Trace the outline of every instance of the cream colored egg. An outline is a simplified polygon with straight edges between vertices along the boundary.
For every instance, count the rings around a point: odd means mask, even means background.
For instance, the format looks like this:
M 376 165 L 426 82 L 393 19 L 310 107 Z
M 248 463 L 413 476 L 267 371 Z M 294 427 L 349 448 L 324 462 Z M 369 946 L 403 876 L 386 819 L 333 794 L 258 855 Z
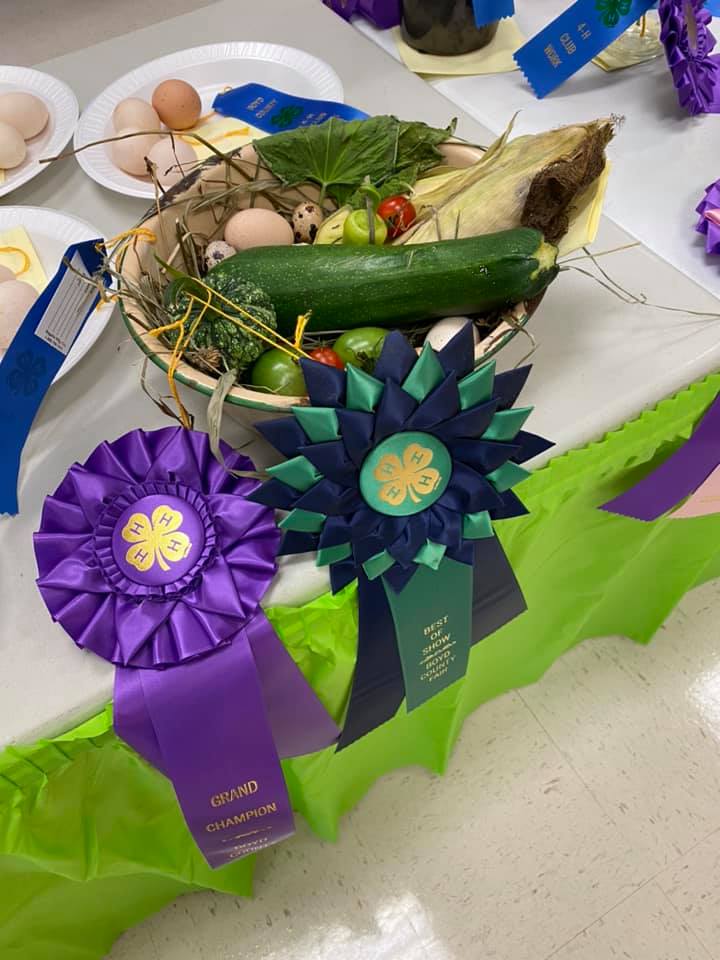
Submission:
M 166 137 L 154 145 L 148 155 L 148 159 L 156 165 L 156 175 L 159 183 L 164 187 L 171 186 L 178 182 L 189 173 L 197 162 L 197 156 L 193 148 L 178 136 L 172 138 Z
M 140 134 L 132 137 L 126 135 L 139 132 L 132 128 L 124 128 L 118 131 L 118 136 L 125 136 L 125 139 L 116 140 L 111 142 L 110 147 L 112 160 L 122 171 L 138 176 L 147 176 L 147 169 L 145 159 L 156 144 L 160 142 L 159 134 Z
M 191 128 L 196 124 L 200 116 L 202 107 L 199 95 L 193 86 L 183 80 L 169 79 L 161 83 L 155 90 L 152 97 L 152 105 L 162 121 L 169 128 L 175 130 L 182 130 Z
M 147 131 L 161 131 L 161 122 L 157 113 L 149 103 L 139 98 L 132 97 L 120 101 L 113 111 L 112 120 L 115 131 L 130 128 Z
M 6 350 L 29 310 L 37 298 L 38 294 L 34 287 L 27 283 L 15 279 L 0 284 L 0 350 Z
M 229 219 L 225 227 L 224 240 L 237 250 L 244 250 L 254 247 L 276 245 L 289 245 L 293 243 L 293 231 L 291 225 L 279 214 L 273 211 L 257 208 L 250 208 L 236 213 Z
M 11 281 L 15 279 L 15 275 L 12 270 L 7 267 L 3 265 L 0 265 L 0 283 Z
M 485 152 L 479 148 L 466 144 L 449 141 L 439 145 L 438 149 L 442 154 L 447 165 L 457 168 L 465 168 L 473 165 L 483 158 Z
M 6 170 L 15 168 L 23 162 L 26 156 L 27 151 L 24 139 L 17 129 L 4 122 L 0 121 L 0 169 Z
M 18 131 L 25 141 L 38 135 L 44 129 L 48 122 L 49 116 L 48 110 L 42 100 L 32 94 L 14 91 L 0 95 L 0 121 L 8 124 Z
M 425 343 L 429 344 L 434 350 L 438 351 L 445 347 L 454 336 L 467 324 L 472 322 L 470 318 L 466 317 L 457 316 L 444 318 L 433 325 L 425 337 Z M 473 339 L 476 346 L 479 342 L 479 334 L 476 326 L 473 323 Z

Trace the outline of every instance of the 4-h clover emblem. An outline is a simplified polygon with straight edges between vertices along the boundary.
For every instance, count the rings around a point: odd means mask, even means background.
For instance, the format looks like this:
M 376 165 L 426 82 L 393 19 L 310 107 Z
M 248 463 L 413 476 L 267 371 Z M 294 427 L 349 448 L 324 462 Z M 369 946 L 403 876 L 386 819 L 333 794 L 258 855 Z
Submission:
M 152 569 L 157 564 L 164 571 L 170 571 L 169 563 L 175 563 L 186 558 L 192 545 L 191 541 L 187 534 L 180 529 L 183 523 L 183 514 L 165 505 L 160 505 L 154 509 L 150 517 L 143 513 L 133 513 L 121 531 L 122 539 L 132 545 L 127 551 L 125 556 L 126 562 L 142 573 Z
M 281 129 L 285 129 L 293 124 L 297 117 L 301 115 L 303 111 L 301 107 L 296 105 L 288 105 L 277 111 L 271 118 L 272 125 Z
M 417 432 L 402 432 L 389 437 L 374 450 L 367 459 L 360 473 L 360 489 L 365 500 L 381 514 L 397 516 L 408 516 L 426 509 L 440 497 L 446 489 L 452 470 L 451 458 L 444 444 L 433 435 Z
M 603 24 L 607 27 L 615 27 L 619 22 L 621 17 L 629 14 L 632 6 L 632 0 L 596 0 L 595 6 L 599 13 Z

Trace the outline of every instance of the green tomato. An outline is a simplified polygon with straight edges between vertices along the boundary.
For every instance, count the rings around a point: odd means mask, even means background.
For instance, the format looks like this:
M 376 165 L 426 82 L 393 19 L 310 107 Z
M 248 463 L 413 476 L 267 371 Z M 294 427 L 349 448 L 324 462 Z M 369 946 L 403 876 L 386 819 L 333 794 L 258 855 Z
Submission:
M 351 245 L 370 245 L 370 235 L 368 214 L 366 210 L 355 210 L 345 219 L 343 230 L 343 243 Z M 387 235 L 387 227 L 385 223 L 378 215 L 374 213 L 375 233 L 375 245 L 384 245 Z
M 305 396 L 307 392 L 302 371 L 299 364 L 290 356 L 280 349 L 272 348 L 263 353 L 253 365 L 250 372 L 250 381 L 253 386 L 262 387 L 274 394 L 288 396 Z
M 372 373 L 381 351 L 385 339 L 391 331 L 386 329 L 374 327 L 365 327 L 345 331 L 332 346 L 345 365 L 351 364 L 367 372 Z

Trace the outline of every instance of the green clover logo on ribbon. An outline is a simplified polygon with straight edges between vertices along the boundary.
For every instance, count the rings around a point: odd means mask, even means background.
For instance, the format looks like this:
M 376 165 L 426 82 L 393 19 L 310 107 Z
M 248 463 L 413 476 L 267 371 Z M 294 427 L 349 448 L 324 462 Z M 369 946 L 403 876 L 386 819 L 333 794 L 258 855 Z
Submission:
M 630 12 L 632 5 L 632 0 L 596 0 L 595 6 L 600 15 L 603 24 L 607 27 L 615 27 L 619 22 L 621 17 L 626 16 Z
M 289 105 L 282 108 L 273 115 L 271 119 L 272 125 L 281 129 L 285 129 L 291 126 L 297 118 L 303 113 L 302 107 Z

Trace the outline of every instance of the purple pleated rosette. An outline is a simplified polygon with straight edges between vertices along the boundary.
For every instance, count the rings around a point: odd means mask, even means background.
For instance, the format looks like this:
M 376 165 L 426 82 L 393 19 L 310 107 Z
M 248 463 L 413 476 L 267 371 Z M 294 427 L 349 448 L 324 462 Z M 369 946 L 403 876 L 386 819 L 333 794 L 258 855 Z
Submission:
M 533 408 L 513 406 L 529 374 L 530 366 L 496 375 L 494 361 L 475 370 L 472 329 L 469 323 L 439 352 L 426 345 L 419 356 L 399 331 L 388 335 L 372 376 L 350 365 L 345 372 L 310 360 L 301 361 L 311 406 L 293 408 L 293 417 L 259 423 L 257 428 L 288 460 L 269 470 L 273 477 L 250 495 L 254 500 L 287 512 L 280 525 L 285 531 L 281 554 L 317 551 L 318 565 L 328 565 L 334 593 L 357 579 L 360 624 L 357 664 L 340 749 L 394 716 L 404 697 L 410 710 L 464 675 L 470 645 L 525 609 L 515 578 L 493 531 L 493 521 L 521 516 L 528 512 L 511 488 L 529 475 L 520 464 L 553 445 L 522 428 Z
M 705 242 L 706 252 L 711 255 L 720 254 L 720 180 L 708 185 L 704 198 L 696 208 L 699 218 L 695 228 L 697 232 L 705 236 Z
M 704 0 L 660 0 L 659 13 L 661 24 L 661 38 L 681 106 L 692 115 L 720 111 L 720 65 L 717 55 L 711 55 L 717 41 L 708 27 L 713 17 L 704 6 Z
M 46 499 L 35 543 L 39 589 L 54 620 L 62 625 L 76 643 L 116 666 L 114 717 L 116 733 L 171 779 L 192 833 L 210 865 L 219 866 L 289 835 L 295 827 L 278 759 L 322 748 L 336 740 L 338 730 L 304 679 L 260 609 L 260 601 L 275 573 L 279 536 L 272 511 L 246 499 L 258 485 L 254 479 L 233 476 L 213 457 L 207 435 L 177 427 L 148 432 L 137 430 L 99 446 L 84 464 L 74 464 L 54 494 Z M 222 445 L 229 470 L 254 471 L 253 462 Z

